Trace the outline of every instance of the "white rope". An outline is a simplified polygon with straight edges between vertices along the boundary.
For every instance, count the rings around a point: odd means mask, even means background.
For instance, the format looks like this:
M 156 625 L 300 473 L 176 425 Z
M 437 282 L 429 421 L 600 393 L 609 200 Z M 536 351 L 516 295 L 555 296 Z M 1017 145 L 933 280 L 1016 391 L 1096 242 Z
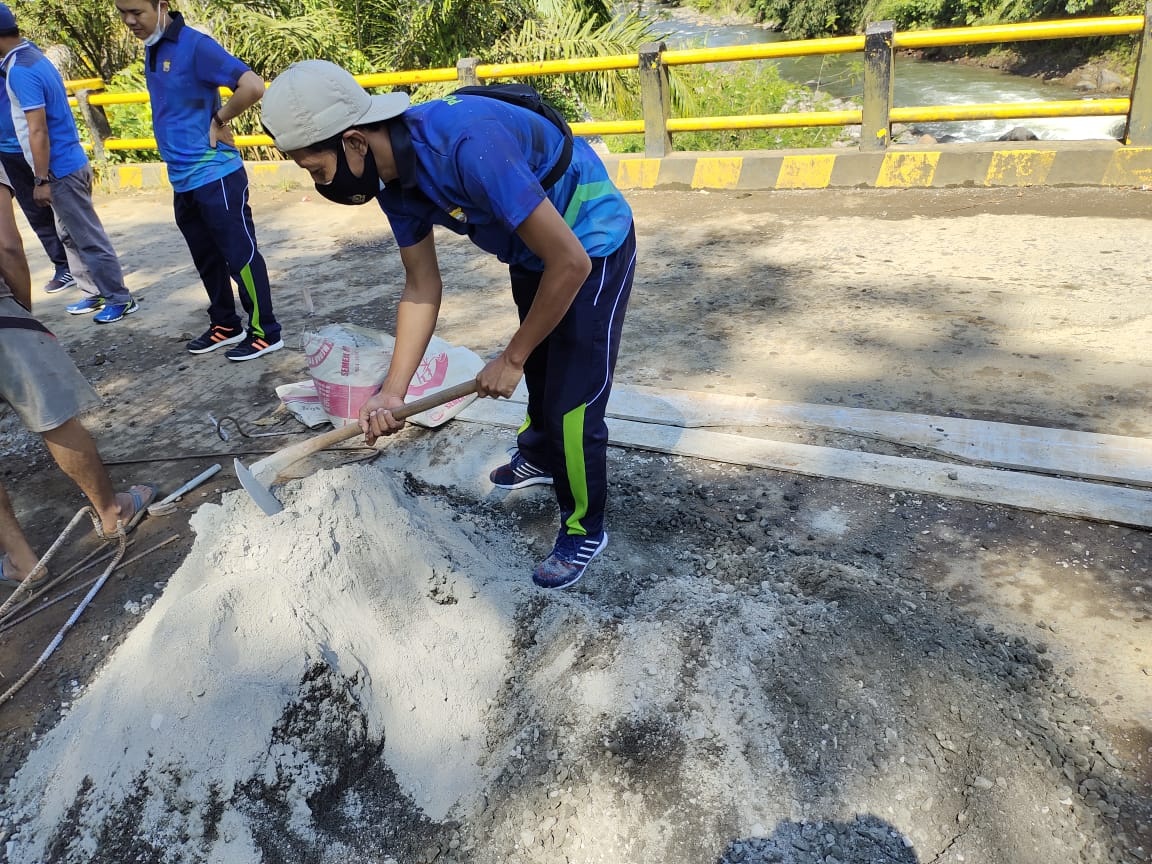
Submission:
M 5 631 L 10 621 L 18 614 L 34 604 L 54 588 L 68 581 L 74 576 L 84 572 L 114 556 L 115 550 L 108 551 L 100 555 L 104 547 L 97 546 L 82 559 L 62 573 L 50 579 L 43 578 L 35 585 L 22 602 L 16 604 L 0 617 L 0 633 Z M 131 549 L 135 541 L 131 539 L 127 541 L 127 548 Z M 91 580 L 84 585 L 92 584 Z
M 98 536 L 104 539 L 102 528 L 99 518 L 91 506 L 86 506 L 77 512 L 53 544 L 0 607 L 0 618 L 2 618 L 15 603 L 16 599 L 36 587 L 34 583 L 41 578 L 41 574 L 46 573 L 47 562 L 52 558 L 67 536 L 85 514 L 89 515 L 97 532 Z
M 33 577 L 45 570 L 47 563 L 85 513 L 89 515 L 97 534 L 101 539 L 119 544 L 117 550 L 108 566 L 32 667 L 6 691 L 0 697 L 0 706 L 12 698 L 42 667 L 60 644 L 68 631 L 79 618 L 83 611 L 95 596 L 123 557 L 127 547 L 127 539 L 123 522 L 118 521 L 116 532 L 112 535 L 105 534 L 98 515 L 91 506 L 80 509 L 49 550 L 0 608 L 0 617 L 13 605 L 16 597 L 30 588 Z
M 35 609 L 19 617 L 9 620 L 7 618 L 0 621 L 0 634 L 4 633 L 52 606 L 78 593 L 96 581 L 101 577 L 95 577 L 86 582 L 57 596 L 45 601 Z M 113 572 L 121 571 L 129 565 L 141 559 L 152 552 L 157 550 L 178 540 L 180 535 L 171 535 L 166 539 L 135 555 L 120 562 Z M 9 618 L 17 612 L 21 610 L 34 601 L 30 601 L 15 608 L 9 615 Z M 109 557 L 115 553 L 109 553 Z M 131 540 L 128 545 L 131 546 Z

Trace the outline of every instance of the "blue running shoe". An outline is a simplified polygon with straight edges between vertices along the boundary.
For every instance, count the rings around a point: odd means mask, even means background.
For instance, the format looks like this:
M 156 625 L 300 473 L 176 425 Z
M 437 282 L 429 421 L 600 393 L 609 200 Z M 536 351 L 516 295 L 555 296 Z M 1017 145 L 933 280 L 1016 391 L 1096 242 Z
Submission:
M 558 537 L 552 553 L 534 569 L 532 579 L 538 587 L 554 589 L 568 587 L 579 581 L 589 564 L 606 547 L 608 540 L 607 532 L 603 531 L 595 535 L 569 535 L 562 530 Z
M 534 485 L 553 483 L 553 477 L 549 472 L 530 463 L 520 454 L 519 450 L 514 448 L 510 451 L 511 455 L 510 462 L 495 469 L 490 474 L 490 481 L 499 488 L 513 490 L 524 488 Z
M 93 321 L 100 324 L 112 323 L 120 320 L 129 314 L 136 312 L 139 308 L 136 300 L 131 300 L 130 302 L 117 304 L 105 304 L 104 309 L 93 316 Z
M 66 311 L 70 314 L 75 315 L 87 314 L 93 312 L 98 312 L 104 308 L 104 299 L 99 295 L 94 297 L 86 297 L 81 300 L 71 304 L 66 307 Z

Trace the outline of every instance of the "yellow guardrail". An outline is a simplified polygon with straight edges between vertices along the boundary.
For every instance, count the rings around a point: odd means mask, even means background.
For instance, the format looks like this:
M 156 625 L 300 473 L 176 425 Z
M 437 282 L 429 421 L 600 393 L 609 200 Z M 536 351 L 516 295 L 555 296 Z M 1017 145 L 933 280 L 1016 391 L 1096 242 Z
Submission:
M 481 79 L 492 79 L 518 77 L 530 77 L 598 71 L 608 71 L 633 69 L 639 66 L 639 57 L 635 54 L 600 57 L 543 61 L 533 61 L 499 64 L 481 64 L 476 67 L 477 77 Z
M 890 117 L 892 123 L 936 122 L 950 120 L 992 120 L 1095 116 L 1122 116 L 1129 113 L 1132 101 L 1126 97 L 1112 99 L 1051 101 L 1045 102 L 972 104 L 942 108 L 937 106 L 891 108 Z
M 102 89 L 104 86 L 103 78 L 96 77 L 95 78 L 79 79 L 65 81 L 65 86 L 70 93 L 75 93 L 76 91 L 84 89 L 89 90 Z
M 919 31 L 891 32 L 890 48 L 897 50 L 952 47 L 1005 42 L 1134 35 L 1146 30 L 1145 16 L 1119 16 Z M 1131 98 L 1015 103 L 903 107 L 884 106 L 884 124 L 909 122 L 1131 115 L 1137 102 Z M 867 53 L 866 35 L 711 48 L 667 50 L 655 46 L 655 74 L 667 76 L 667 68 L 693 64 L 738 62 L 833 54 Z M 664 118 L 658 133 L 744 129 L 822 127 L 867 124 L 870 107 L 860 111 L 804 112 L 720 117 Z M 643 48 L 640 53 L 589 58 L 472 65 L 475 81 L 591 72 L 639 69 L 641 76 L 653 73 L 642 64 Z M 365 74 L 355 77 L 363 87 L 370 88 L 453 82 L 470 83 L 456 67 Z M 65 82 L 73 93 L 86 90 L 87 103 L 95 108 L 149 103 L 148 92 L 109 93 L 100 91 L 104 83 L 98 78 Z M 650 110 L 646 106 L 643 120 L 573 122 L 576 135 L 652 134 Z M 103 150 L 156 149 L 154 138 L 109 139 L 101 141 Z M 242 147 L 271 146 L 272 140 L 265 135 L 238 136 L 235 143 Z M 1142 57 L 1147 79 L 1152 79 L 1152 58 Z M 867 101 L 869 68 L 865 66 L 865 92 Z
M 935 30 L 898 32 L 894 46 L 899 49 L 916 49 L 1006 42 L 1131 35 L 1140 33 L 1144 26 L 1144 16 L 1117 16 L 1106 18 L 1075 19 L 1006 25 L 990 25 L 968 28 L 947 28 Z

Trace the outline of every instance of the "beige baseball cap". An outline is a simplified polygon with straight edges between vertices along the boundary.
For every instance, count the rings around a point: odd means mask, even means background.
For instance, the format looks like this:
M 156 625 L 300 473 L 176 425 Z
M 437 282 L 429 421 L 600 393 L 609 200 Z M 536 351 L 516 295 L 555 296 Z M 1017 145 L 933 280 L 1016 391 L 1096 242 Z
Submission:
M 322 60 L 307 60 L 292 64 L 271 82 L 261 102 L 261 117 L 264 128 L 274 139 L 276 146 L 283 151 L 297 150 L 326 140 L 354 126 L 370 124 L 398 116 L 410 105 L 409 95 L 401 92 L 372 95 L 362 88 L 348 71 L 333 63 Z

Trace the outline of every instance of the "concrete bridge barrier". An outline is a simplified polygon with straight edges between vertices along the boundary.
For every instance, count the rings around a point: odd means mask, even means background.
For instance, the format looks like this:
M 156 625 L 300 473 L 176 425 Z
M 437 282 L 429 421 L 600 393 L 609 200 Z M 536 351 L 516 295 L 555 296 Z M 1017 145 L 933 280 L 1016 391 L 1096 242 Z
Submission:
M 1000 142 L 896 147 L 870 152 L 840 149 L 730 153 L 674 153 L 657 160 L 623 156 L 609 159 L 617 184 L 626 189 L 692 188 L 751 190 L 844 188 L 849 187 L 916 188 L 1085 185 L 1090 186 L 1152 186 L 1152 147 L 1126 147 L 1115 141 L 1085 142 Z
M 1126 146 L 1117 141 L 1046 142 L 1030 141 L 897 146 L 870 152 L 842 149 L 717 152 L 698 153 L 674 152 L 660 158 L 628 154 L 604 156 L 610 175 L 622 189 L 726 189 L 747 191 L 785 189 L 1001 187 L 1048 186 L 1152 186 L 1152 147 Z M 107 191 L 165 188 L 168 184 L 163 163 L 105 165 L 100 180 Z M 287 188 L 311 186 L 308 175 L 293 162 L 247 162 L 252 186 Z

